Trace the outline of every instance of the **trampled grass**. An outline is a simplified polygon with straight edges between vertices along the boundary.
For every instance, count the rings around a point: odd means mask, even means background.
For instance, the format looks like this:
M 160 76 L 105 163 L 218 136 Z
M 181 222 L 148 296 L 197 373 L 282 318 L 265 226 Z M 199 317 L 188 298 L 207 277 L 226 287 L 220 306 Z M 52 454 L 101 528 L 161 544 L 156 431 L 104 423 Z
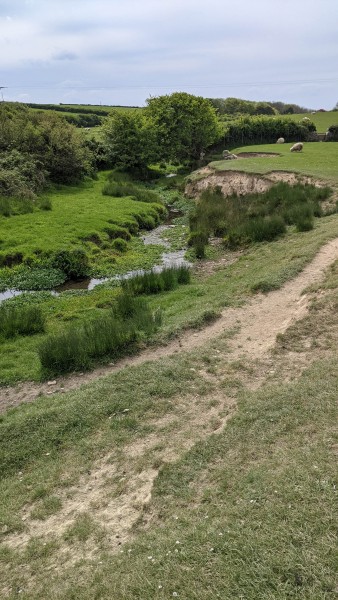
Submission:
M 317 361 L 293 382 L 274 381 L 254 393 L 237 386 L 238 411 L 220 434 L 210 435 L 171 464 L 162 465 L 152 490 L 152 497 L 134 527 L 131 540 L 120 542 L 97 519 L 99 504 L 79 514 L 60 537 L 55 530 L 41 538 L 35 536 L 23 547 L 8 547 L 6 542 L 14 532 L 23 533 L 28 520 L 35 522 L 58 516 L 64 504 L 71 500 L 82 478 L 105 456 L 113 472 L 116 464 L 118 478 L 108 478 L 100 493 L 118 497 L 124 493 L 122 470 L 124 448 L 127 462 L 131 464 L 130 447 L 151 433 L 153 420 L 171 417 L 179 398 L 189 397 L 191 387 L 201 403 L 216 397 L 216 381 L 203 378 L 203 365 L 217 370 L 216 349 L 224 350 L 221 340 L 213 340 L 212 348 L 169 358 L 124 370 L 74 392 L 47 398 L 11 411 L 2 419 L 0 443 L 3 500 L 0 516 L 2 539 L 0 582 L 10 598 L 20 590 L 26 600 L 40 600 L 47 598 L 92 600 L 93 596 L 102 599 L 178 598 L 200 600 L 207 598 L 262 600 L 294 598 L 300 600 L 334 599 L 335 595 L 335 532 L 337 521 L 334 506 L 337 490 L 335 422 L 337 418 L 336 392 L 338 384 L 338 370 L 334 339 L 326 348 L 326 360 Z M 330 294 L 322 299 L 321 314 L 325 314 L 327 332 L 337 331 L 337 274 L 331 270 L 327 278 Z M 317 311 L 313 311 L 293 332 L 293 346 L 312 330 L 318 341 L 322 332 L 316 330 Z M 138 469 L 154 468 L 155 447 L 140 460 Z M 170 428 L 160 436 L 163 445 L 174 435 Z M 220 384 L 225 391 L 232 382 L 226 377 Z M 245 368 L 255 370 L 254 362 Z
M 258 152 L 277 153 L 279 156 L 269 157 L 260 157 L 240 158 L 236 160 L 220 161 L 211 162 L 209 165 L 217 171 L 241 171 L 251 173 L 263 174 L 275 171 L 280 171 L 293 172 L 314 177 L 329 182 L 338 183 L 338 142 L 304 142 L 304 147 L 302 152 L 296 153 L 291 153 L 290 148 L 292 144 L 272 144 L 245 146 L 233 149 L 232 152 L 236 154 L 243 152 Z

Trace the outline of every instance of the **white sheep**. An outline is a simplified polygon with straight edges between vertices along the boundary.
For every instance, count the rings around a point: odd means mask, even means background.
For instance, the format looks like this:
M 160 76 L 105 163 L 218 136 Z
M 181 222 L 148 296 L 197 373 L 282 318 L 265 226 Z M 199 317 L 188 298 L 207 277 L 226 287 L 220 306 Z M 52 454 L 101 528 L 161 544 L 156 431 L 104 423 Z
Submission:
M 282 136 L 280 139 L 279 137 L 276 143 L 279 144 L 285 143 L 285 140 Z
M 291 153 L 292 152 L 301 152 L 303 149 L 303 143 L 299 142 L 295 144 L 290 148 Z

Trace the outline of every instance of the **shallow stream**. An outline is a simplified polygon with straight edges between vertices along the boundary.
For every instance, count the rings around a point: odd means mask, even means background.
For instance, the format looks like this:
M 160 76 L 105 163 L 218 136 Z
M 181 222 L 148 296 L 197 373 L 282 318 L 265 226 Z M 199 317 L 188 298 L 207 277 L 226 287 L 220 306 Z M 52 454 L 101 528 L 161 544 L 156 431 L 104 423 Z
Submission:
M 167 250 L 161 256 L 161 263 L 153 267 L 154 271 L 159 272 L 168 267 L 184 265 L 189 266 L 189 263 L 184 258 L 186 249 L 170 251 L 170 244 L 166 239 L 162 237 L 165 232 L 170 229 L 175 227 L 174 220 L 183 213 L 175 209 L 170 209 L 166 223 L 160 225 L 148 233 L 142 235 L 141 239 L 145 245 L 163 245 Z M 139 269 L 110 277 L 100 278 L 87 278 L 80 281 L 74 281 L 70 280 L 50 291 L 53 295 L 58 295 L 62 292 L 70 290 L 85 290 L 89 291 L 93 289 L 98 285 L 110 281 L 128 279 L 136 275 L 142 274 L 146 271 Z M 24 291 L 12 289 L 8 289 L 0 293 L 0 302 L 8 299 L 30 291 Z

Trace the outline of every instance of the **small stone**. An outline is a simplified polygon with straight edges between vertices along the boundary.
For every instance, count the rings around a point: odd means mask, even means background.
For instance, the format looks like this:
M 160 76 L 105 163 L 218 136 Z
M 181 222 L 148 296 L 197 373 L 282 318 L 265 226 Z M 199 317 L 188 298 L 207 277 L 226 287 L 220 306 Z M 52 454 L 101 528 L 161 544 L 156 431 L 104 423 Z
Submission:
M 48 381 L 47 384 L 48 386 L 52 386 L 57 384 L 57 381 L 55 380 L 51 380 L 53 381 Z
M 121 412 L 125 413 L 130 411 L 130 409 L 128 408 L 125 409 Z

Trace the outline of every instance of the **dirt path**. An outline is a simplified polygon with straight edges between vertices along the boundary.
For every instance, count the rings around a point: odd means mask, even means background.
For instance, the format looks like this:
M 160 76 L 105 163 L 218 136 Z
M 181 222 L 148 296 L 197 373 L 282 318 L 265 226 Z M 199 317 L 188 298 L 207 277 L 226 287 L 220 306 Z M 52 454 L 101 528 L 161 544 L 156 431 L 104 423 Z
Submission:
M 220 377 L 203 370 L 199 373 L 214 384 L 207 395 L 192 394 L 174 397 L 171 411 L 161 418 L 151 422 L 152 432 L 116 451 L 112 448 L 109 454 L 99 459 L 88 472 L 81 476 L 72 488 L 57 490 L 63 506 L 56 514 L 41 522 L 33 517 L 34 503 L 23 507 L 20 515 L 25 526 L 24 532 L 8 534 L 5 541 L 7 547 L 23 550 L 32 537 L 46 543 L 51 539 L 62 540 L 67 530 L 83 515 L 90 515 L 96 525 L 105 530 L 103 546 L 94 541 L 70 545 L 63 542 L 56 555 L 51 557 L 50 568 L 59 571 L 81 559 L 94 559 L 103 550 L 113 553 L 120 552 L 133 537 L 133 526 L 141 517 L 144 528 L 153 517 L 149 506 L 154 481 L 162 464 L 175 461 L 198 441 L 206 438 L 212 433 L 220 433 L 236 409 L 236 400 L 232 394 L 228 395 L 220 383 Z M 180 340 L 176 340 L 166 347 L 147 351 L 136 357 L 127 359 L 114 366 L 80 376 L 63 379 L 64 389 L 70 389 L 128 365 L 133 365 L 204 345 L 229 329 L 239 329 L 227 342 L 230 351 L 220 353 L 222 368 L 244 355 L 250 365 L 258 364 L 255 373 L 244 382 L 247 388 L 255 388 L 265 380 L 271 363 L 270 351 L 275 344 L 277 334 L 283 332 L 294 322 L 306 314 L 309 302 L 308 296 L 302 292 L 305 288 L 321 279 L 324 271 L 332 262 L 338 259 L 338 238 L 325 245 L 302 273 L 279 290 L 264 296 L 256 296 L 242 308 L 226 309 L 218 321 L 202 331 L 185 333 Z M 20 401 L 24 392 L 33 399 L 38 391 L 47 391 L 57 386 L 31 386 L 25 384 L 16 389 L 14 400 Z M 310 349 L 304 360 L 307 364 L 313 357 Z
M 281 288 L 266 295 L 258 295 L 252 298 L 245 306 L 238 308 L 228 308 L 224 310 L 220 318 L 213 324 L 198 332 L 183 332 L 180 338 L 176 339 L 165 346 L 146 350 L 136 356 L 120 360 L 116 364 L 99 368 L 87 373 L 72 375 L 60 378 L 52 382 L 39 383 L 25 382 L 13 387 L 0 389 L 0 412 L 4 412 L 8 408 L 24 402 L 30 402 L 42 395 L 71 390 L 130 365 L 137 365 L 182 351 L 188 351 L 203 344 L 228 330 L 236 328 L 238 331 L 229 342 L 231 356 L 234 360 L 243 354 L 257 360 L 266 353 L 274 344 L 277 334 L 285 331 L 291 323 L 305 315 L 308 307 L 308 296 L 302 293 L 304 289 L 312 284 L 321 280 L 324 270 L 338 258 L 338 238 L 326 244 L 318 253 L 312 262 L 295 278 Z

